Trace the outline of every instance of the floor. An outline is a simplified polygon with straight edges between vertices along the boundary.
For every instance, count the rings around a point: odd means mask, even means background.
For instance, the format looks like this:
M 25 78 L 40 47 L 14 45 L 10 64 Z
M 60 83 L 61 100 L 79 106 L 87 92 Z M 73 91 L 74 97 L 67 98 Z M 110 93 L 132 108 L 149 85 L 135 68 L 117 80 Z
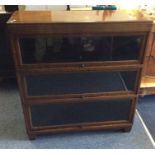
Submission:
M 155 95 L 150 95 L 148 96 L 147 96 L 139 98 L 139 103 L 137 107 L 138 110 L 140 114 L 143 119 L 143 120 L 151 134 L 155 142 Z
M 37 137 L 37 139 L 33 141 L 28 140 L 25 130 L 25 128 L 20 100 L 19 94 L 18 90 L 16 86 L 12 81 L 9 83 L 4 81 L 0 83 L 0 148 L 14 148 L 19 149 L 17 148 L 23 149 L 45 148 L 70 149 L 84 148 L 87 149 L 91 148 L 94 149 L 101 149 L 105 148 L 109 149 L 116 148 L 123 148 L 144 149 L 144 148 L 148 149 L 153 148 L 153 146 L 138 116 L 135 116 L 134 124 L 132 130 L 128 133 L 124 133 L 120 131 L 109 131 L 91 132 L 87 132 L 59 134 L 44 136 Z

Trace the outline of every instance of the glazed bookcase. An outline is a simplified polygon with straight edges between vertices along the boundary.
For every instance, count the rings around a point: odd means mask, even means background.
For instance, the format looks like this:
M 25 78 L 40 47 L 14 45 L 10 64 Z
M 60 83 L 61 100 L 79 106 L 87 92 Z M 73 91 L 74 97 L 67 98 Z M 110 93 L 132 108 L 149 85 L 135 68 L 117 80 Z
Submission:
M 132 127 L 136 104 L 137 100 L 145 50 L 148 34 L 151 28 L 152 22 L 147 20 L 138 19 L 131 21 L 127 18 L 114 21 L 112 19 L 108 21 L 100 20 L 102 21 L 91 20 L 86 22 L 82 19 L 86 16 L 94 18 L 99 15 L 94 15 L 95 11 L 91 12 L 87 11 L 83 13 L 83 17 L 80 16 L 81 12 L 73 12 L 68 12 L 35 12 L 15 12 L 8 22 L 8 27 L 16 71 L 23 110 L 27 132 L 30 139 L 34 139 L 38 135 L 68 131 L 100 130 L 107 129 L 121 129 L 125 131 L 130 131 Z M 124 12 L 116 11 L 112 13 L 118 17 Z M 48 18 L 48 14 L 52 14 L 52 18 Z M 103 14 L 103 11 L 98 11 Z

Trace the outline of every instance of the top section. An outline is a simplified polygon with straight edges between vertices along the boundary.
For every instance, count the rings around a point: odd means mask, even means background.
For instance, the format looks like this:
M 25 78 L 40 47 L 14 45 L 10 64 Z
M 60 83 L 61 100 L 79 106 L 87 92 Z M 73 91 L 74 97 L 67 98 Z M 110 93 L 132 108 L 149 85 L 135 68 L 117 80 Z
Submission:
M 151 21 L 150 18 L 146 18 L 141 12 L 131 13 L 130 11 L 130 13 L 125 10 L 105 10 L 103 11 L 16 11 L 9 20 L 8 23 L 8 24 L 19 23 L 17 24 L 32 23 L 102 23 L 121 22 L 145 22 Z

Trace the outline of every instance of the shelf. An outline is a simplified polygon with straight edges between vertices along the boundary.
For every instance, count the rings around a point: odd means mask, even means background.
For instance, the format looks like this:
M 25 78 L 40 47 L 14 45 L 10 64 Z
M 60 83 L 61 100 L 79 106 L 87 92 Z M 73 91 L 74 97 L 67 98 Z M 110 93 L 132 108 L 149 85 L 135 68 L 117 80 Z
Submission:
M 141 86 L 139 87 L 144 88 L 155 88 L 155 77 L 153 76 L 144 76 L 141 81 Z
M 36 75 L 26 75 L 25 77 L 26 85 L 28 96 L 39 96 L 54 95 L 73 94 L 92 93 L 103 92 L 124 91 L 134 91 L 137 73 L 136 71 L 120 71 L 122 72 L 117 71 L 113 71 L 111 72 L 95 72 L 75 73 L 69 73 L 65 74 L 59 73 Z
M 80 123 L 91 123 L 98 122 L 111 121 L 128 120 L 131 106 L 131 99 L 122 99 L 120 100 L 113 100 L 88 102 L 73 103 L 69 103 L 63 104 L 65 103 L 42 105 L 34 105 L 30 108 L 32 120 L 32 125 L 36 127 L 50 126 L 55 125 L 73 124 Z
M 134 60 L 139 60 L 140 55 L 140 51 L 143 39 L 143 35 L 131 36 L 95 36 L 86 36 L 82 35 L 84 36 L 67 36 L 61 37 L 63 36 L 47 37 L 35 37 L 37 38 L 30 37 L 24 38 L 24 37 L 19 39 L 19 42 L 21 51 L 22 63 L 25 64 L 29 64 L 54 63 L 78 62 L 83 62 L 106 61 L 111 61 Z
M 155 94 L 155 77 L 153 76 L 144 76 L 141 81 L 140 90 L 140 95 L 144 96 L 145 95 L 150 95 Z

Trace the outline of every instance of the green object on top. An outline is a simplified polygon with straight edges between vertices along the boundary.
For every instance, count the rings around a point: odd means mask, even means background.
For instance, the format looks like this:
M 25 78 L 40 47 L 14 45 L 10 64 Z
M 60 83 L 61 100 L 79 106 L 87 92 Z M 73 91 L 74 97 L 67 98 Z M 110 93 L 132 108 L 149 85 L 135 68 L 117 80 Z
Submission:
M 92 10 L 117 10 L 117 7 L 114 5 L 104 5 L 102 6 L 94 6 L 93 5 Z

